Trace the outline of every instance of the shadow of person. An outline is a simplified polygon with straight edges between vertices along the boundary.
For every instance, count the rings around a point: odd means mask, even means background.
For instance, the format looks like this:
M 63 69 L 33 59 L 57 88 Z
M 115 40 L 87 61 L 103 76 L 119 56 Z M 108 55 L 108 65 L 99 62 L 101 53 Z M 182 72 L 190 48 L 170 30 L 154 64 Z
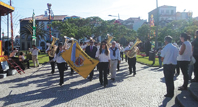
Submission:
M 165 98 L 162 103 L 163 104 L 158 107 L 167 107 L 167 103 L 173 98 Z

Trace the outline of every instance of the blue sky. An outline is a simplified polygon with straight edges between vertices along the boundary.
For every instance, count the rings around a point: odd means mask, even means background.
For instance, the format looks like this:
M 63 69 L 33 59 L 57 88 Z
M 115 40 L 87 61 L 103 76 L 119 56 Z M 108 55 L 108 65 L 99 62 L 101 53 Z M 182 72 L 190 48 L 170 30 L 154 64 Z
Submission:
M 19 30 L 19 19 L 27 17 L 31 17 L 34 9 L 36 15 L 40 15 L 45 13 L 43 12 L 46 11 L 47 7 L 47 3 L 51 3 L 52 5 L 52 9 L 55 15 L 68 15 L 70 16 L 74 15 L 79 16 L 84 18 L 92 16 L 98 16 L 105 20 L 114 19 L 118 17 L 110 17 L 108 16 L 109 14 L 117 16 L 119 12 L 120 18 L 121 19 L 127 19 L 130 17 L 140 17 L 143 19 L 147 19 L 148 17 L 148 12 L 156 8 L 156 0 L 12 0 L 12 4 L 15 9 L 14 14 L 13 12 L 14 24 L 14 35 L 17 35 Z M 166 5 L 177 6 L 177 11 L 178 11 L 182 12 L 185 8 L 186 10 L 187 11 L 192 11 L 193 13 L 193 17 L 194 17 L 198 16 L 198 14 L 196 0 L 158 0 L 159 4 L 159 6 Z M 7 35 L 6 18 L 8 17 L 3 16 L 2 19 L 2 29 L 6 34 L 4 35 Z M 0 0 L 8 4 L 10 0 Z

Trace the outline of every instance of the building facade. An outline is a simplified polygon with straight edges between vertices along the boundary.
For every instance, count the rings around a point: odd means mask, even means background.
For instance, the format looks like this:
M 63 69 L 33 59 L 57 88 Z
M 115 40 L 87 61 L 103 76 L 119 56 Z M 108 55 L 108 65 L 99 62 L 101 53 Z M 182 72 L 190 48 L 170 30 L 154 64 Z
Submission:
M 20 35 L 21 33 L 20 40 L 20 44 L 21 50 L 27 50 L 32 47 L 32 35 L 29 35 L 27 36 L 22 33 L 23 30 L 27 30 L 24 28 L 28 23 L 29 25 L 29 21 L 32 20 L 32 17 L 27 17 L 29 18 L 20 19 Z M 49 29 L 48 24 L 52 23 L 50 21 L 49 23 L 48 15 L 44 14 L 46 15 L 43 15 L 35 16 L 36 22 L 36 24 L 41 25 L 41 24 L 44 25 L 43 29 L 41 29 L 47 32 L 49 32 Z M 48 42 L 46 41 L 50 41 L 50 37 L 49 33 L 46 33 L 44 37 L 44 39 L 38 39 L 38 36 L 36 42 L 36 46 L 40 49 L 45 50 L 47 47 L 46 43 Z M 59 38 L 58 42 L 64 42 L 64 37 L 62 37 L 60 36 L 60 32 L 56 29 L 51 29 L 51 33 L 53 37 Z M 54 21 L 63 21 L 67 19 L 72 17 L 72 18 L 75 16 L 59 15 L 54 15 L 53 20 Z M 77 17 L 76 15 L 75 18 Z

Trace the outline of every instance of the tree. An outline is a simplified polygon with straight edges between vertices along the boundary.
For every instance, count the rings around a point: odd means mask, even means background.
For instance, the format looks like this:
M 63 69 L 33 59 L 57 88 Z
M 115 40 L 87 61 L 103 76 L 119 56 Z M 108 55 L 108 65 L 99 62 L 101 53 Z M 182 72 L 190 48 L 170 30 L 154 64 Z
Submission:
M 150 29 L 149 25 L 145 24 L 141 26 L 137 31 L 137 35 L 140 40 L 143 40 L 141 41 L 147 40 L 148 36 L 150 33 Z
M 46 33 L 47 34 L 49 34 L 49 32 L 45 30 L 44 29 L 44 23 L 38 24 L 37 22 L 36 24 L 36 36 L 38 40 L 44 39 L 45 40 Z M 29 38 L 31 38 L 32 41 L 33 29 L 32 27 L 33 25 L 32 21 L 31 23 L 29 23 L 23 27 L 22 28 L 22 29 L 20 33 L 20 35 L 25 35 L 26 40 Z

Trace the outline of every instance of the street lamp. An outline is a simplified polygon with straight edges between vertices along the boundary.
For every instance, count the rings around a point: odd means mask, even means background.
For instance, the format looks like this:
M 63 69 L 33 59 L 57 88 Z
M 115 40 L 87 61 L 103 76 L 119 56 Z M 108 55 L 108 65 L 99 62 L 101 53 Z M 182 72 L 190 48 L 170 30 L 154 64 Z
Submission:
M 119 14 L 118 12 L 118 16 L 114 15 L 109 15 L 107 16 L 114 17 L 118 17 L 119 20 L 120 18 Z
M 156 0 L 157 13 L 157 17 L 156 20 L 157 18 L 156 25 L 156 31 L 155 44 L 155 49 L 159 48 L 158 47 L 158 39 L 157 41 L 158 35 L 158 31 L 159 17 L 159 13 L 158 4 L 158 0 Z

